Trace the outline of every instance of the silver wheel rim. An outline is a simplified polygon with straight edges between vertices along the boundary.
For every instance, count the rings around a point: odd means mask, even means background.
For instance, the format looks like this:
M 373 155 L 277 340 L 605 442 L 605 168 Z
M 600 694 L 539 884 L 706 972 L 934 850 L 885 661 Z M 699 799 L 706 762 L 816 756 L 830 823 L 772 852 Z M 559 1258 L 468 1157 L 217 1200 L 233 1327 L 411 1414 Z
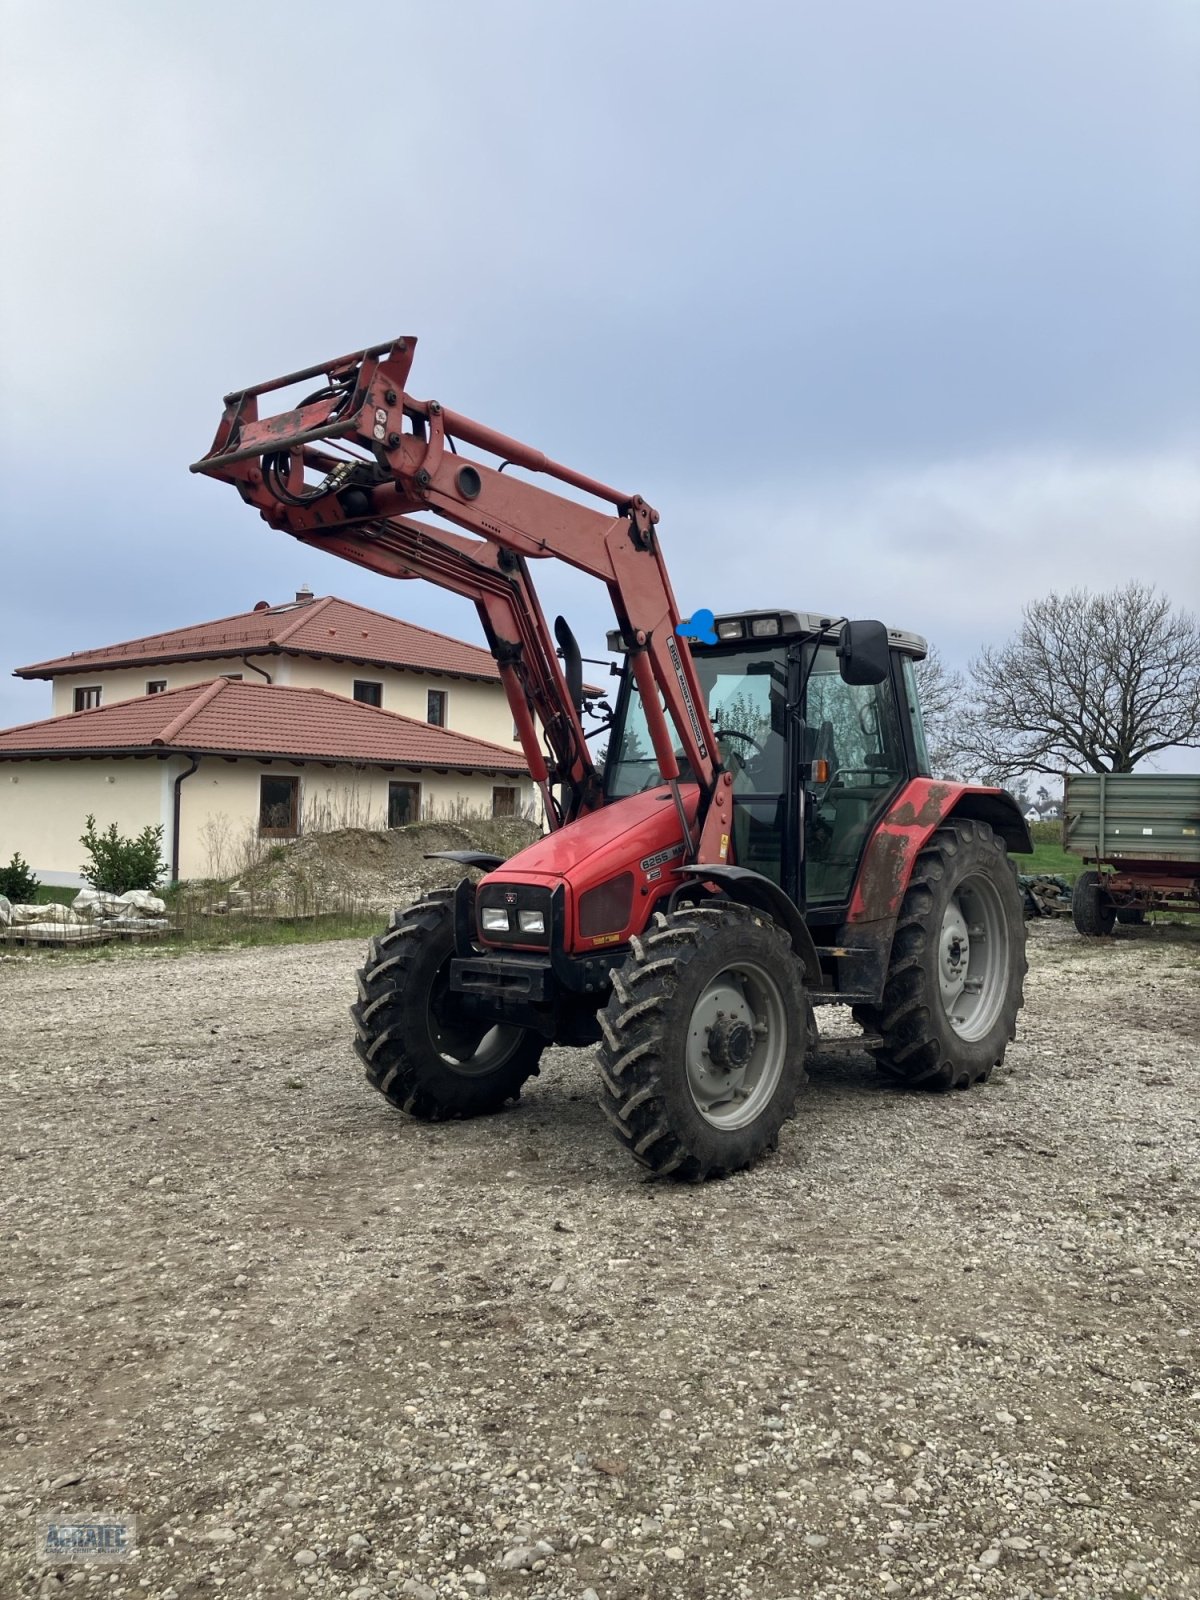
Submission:
M 994 881 L 981 874 L 971 874 L 957 885 L 943 917 L 937 952 L 939 990 L 945 1014 L 954 1032 L 966 1042 L 979 1041 L 990 1032 L 1003 1008 L 1009 971 L 1008 932 L 1002 901 Z
M 752 1123 L 771 1102 L 782 1076 L 787 1046 L 785 1005 L 777 981 L 758 963 L 748 961 L 731 964 L 712 979 L 700 995 L 689 1022 L 686 1044 L 686 1070 L 689 1092 L 699 1112 L 710 1125 L 722 1131 L 734 1131 Z

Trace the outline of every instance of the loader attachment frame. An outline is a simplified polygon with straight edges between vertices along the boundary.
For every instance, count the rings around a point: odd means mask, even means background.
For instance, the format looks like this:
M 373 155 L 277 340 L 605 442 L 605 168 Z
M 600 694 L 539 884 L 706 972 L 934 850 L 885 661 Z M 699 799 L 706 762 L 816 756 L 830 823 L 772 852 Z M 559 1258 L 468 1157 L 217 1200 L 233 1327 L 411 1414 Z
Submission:
M 498 668 L 530 772 L 541 789 L 552 829 L 601 806 L 604 797 L 585 733 L 531 577 L 532 561 L 557 558 L 600 580 L 607 587 L 619 631 L 628 645 L 627 666 L 641 694 L 658 769 L 672 791 L 691 863 L 723 863 L 728 855 L 732 778 L 723 769 L 687 642 L 676 630 L 681 619 L 658 542 L 658 513 L 643 500 L 547 458 L 542 452 L 430 400 L 419 400 L 405 390 L 417 340 L 403 337 L 228 394 L 213 446 L 190 470 L 232 483 L 273 528 L 388 577 L 424 579 L 474 601 Z M 314 379 L 325 380 L 316 392 L 274 415 L 260 414 L 261 398 Z M 603 510 L 516 477 L 509 468 L 544 475 L 603 504 Z M 701 789 L 695 829 L 690 826 L 679 784 L 682 775 Z M 460 445 L 499 459 L 498 467 L 461 453 Z

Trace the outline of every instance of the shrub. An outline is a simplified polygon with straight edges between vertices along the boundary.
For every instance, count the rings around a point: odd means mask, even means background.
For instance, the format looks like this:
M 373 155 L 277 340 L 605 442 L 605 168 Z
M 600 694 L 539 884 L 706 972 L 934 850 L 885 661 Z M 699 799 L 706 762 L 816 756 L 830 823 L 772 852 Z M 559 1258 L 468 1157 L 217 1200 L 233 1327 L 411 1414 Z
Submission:
M 33 902 L 33 898 L 40 886 L 39 880 L 18 852 L 14 852 L 8 866 L 0 866 L 0 894 L 17 903 Z
M 146 826 L 136 838 L 121 836 L 114 822 L 101 834 L 96 831 L 94 815 L 88 814 L 81 842 L 90 857 L 81 867 L 83 878 L 95 889 L 119 895 L 131 890 L 154 888 L 168 868 L 161 858 L 161 847 L 164 830 L 162 825 Z

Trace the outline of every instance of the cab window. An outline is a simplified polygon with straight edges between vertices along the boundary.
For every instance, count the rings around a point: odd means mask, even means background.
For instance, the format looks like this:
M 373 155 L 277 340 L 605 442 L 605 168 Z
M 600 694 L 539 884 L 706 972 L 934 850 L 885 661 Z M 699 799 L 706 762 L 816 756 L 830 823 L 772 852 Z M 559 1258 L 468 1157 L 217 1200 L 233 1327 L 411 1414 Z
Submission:
M 871 686 L 848 685 L 841 679 L 835 648 L 819 646 L 806 692 L 802 762 L 806 764 L 805 845 L 805 899 L 810 903 L 842 903 L 850 898 L 858 865 L 873 827 L 907 772 L 891 678 Z

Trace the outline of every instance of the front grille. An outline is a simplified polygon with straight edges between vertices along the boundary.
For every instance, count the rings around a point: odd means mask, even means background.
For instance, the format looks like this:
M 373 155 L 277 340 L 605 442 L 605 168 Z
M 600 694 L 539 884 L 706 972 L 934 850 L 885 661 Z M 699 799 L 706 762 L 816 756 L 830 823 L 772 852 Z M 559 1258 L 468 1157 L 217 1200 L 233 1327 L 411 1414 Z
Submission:
M 632 912 L 634 878 L 632 872 L 627 872 L 587 891 L 580 897 L 578 915 L 580 935 L 595 938 L 622 931 L 628 926 Z
M 475 909 L 477 938 L 483 943 L 545 949 L 549 946 L 551 925 L 551 897 L 549 889 L 539 886 L 520 884 L 488 883 L 480 885 L 476 895 Z M 531 926 L 540 915 L 540 926 Z

